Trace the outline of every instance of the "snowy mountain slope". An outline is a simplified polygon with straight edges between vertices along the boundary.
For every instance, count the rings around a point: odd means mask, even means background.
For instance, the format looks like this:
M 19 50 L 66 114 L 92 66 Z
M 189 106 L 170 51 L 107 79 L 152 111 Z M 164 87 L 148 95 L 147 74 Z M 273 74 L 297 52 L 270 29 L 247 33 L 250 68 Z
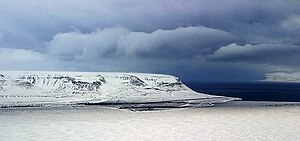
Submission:
M 269 81 L 273 81 L 288 82 L 300 82 L 300 72 L 296 73 L 290 73 L 278 72 L 276 73 L 267 73 L 265 76 L 265 80 Z
M 235 100 L 234 98 L 223 97 L 210 95 L 194 92 L 185 85 L 176 77 L 169 75 L 138 73 L 121 73 L 99 72 L 0 72 L 0 104 L 2 107 L 13 106 L 39 105 L 89 103 L 141 103 L 167 101 L 194 99 L 201 99 L 202 102 L 217 103 Z

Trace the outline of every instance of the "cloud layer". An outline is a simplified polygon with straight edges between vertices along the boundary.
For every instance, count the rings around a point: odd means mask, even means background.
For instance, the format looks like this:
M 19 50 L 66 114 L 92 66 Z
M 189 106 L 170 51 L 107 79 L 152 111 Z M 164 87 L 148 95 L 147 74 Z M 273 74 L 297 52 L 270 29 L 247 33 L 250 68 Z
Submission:
M 259 63 L 263 63 L 277 65 L 283 64 L 288 65 L 292 65 L 299 66 L 300 62 L 296 59 L 300 57 L 300 47 L 299 45 L 277 44 L 264 44 L 266 43 L 254 45 L 248 44 L 242 46 L 234 43 L 220 48 L 214 53 L 215 54 L 209 55 L 209 59 L 216 61 L 233 62 L 242 62 Z
M 188 1 L 174 0 L 170 1 L 148 0 L 144 1 L 132 0 L 119 1 L 103 0 L 99 1 L 93 0 L 82 1 L 74 0 L 57 1 L 49 0 L 30 0 L 26 1 L 16 0 L 14 1 L 0 1 L 0 52 L 1 70 L 68 70 L 91 71 L 136 71 L 166 73 L 171 73 L 177 75 L 187 80 L 193 79 L 198 80 L 239 80 L 260 79 L 264 73 L 280 70 L 300 71 L 300 65 L 298 59 L 300 55 L 300 2 L 293 0 L 262 1 L 258 0 L 249 1 L 231 0 L 226 1 L 194 0 Z
M 98 29 L 90 33 L 73 32 L 61 33 L 54 36 L 52 40 L 48 42 L 47 47 L 49 54 L 57 57 L 63 60 L 83 60 L 83 61 L 100 59 L 121 58 L 142 58 L 140 59 L 149 58 L 161 58 L 176 59 L 193 58 L 199 55 L 213 53 L 218 48 L 229 43 L 234 41 L 235 37 L 231 34 L 221 30 L 208 28 L 201 26 L 196 27 L 181 27 L 170 30 L 157 30 L 150 33 L 142 32 L 134 32 L 124 28 L 112 28 Z

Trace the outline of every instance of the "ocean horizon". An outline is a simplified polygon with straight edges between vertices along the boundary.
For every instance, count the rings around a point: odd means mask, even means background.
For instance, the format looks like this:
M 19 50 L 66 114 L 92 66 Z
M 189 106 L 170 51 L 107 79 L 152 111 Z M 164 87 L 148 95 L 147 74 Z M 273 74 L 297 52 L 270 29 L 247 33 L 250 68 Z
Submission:
M 259 81 L 251 81 L 247 82 L 186 82 L 185 84 L 193 90 L 197 92 L 218 95 L 222 96 L 235 97 L 241 98 L 242 100 L 249 101 L 266 101 L 289 102 L 300 102 L 300 83 L 298 82 L 279 82 Z

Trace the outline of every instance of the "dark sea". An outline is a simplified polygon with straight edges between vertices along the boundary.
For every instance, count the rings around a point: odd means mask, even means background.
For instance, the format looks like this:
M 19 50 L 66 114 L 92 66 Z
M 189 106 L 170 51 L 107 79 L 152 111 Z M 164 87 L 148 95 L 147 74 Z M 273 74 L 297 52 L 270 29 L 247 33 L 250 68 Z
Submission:
M 190 83 L 186 83 L 189 87 L 195 91 L 203 93 L 207 93 L 216 95 L 242 98 L 242 100 L 249 101 L 271 101 L 294 102 L 300 102 L 300 83 L 278 82 L 265 82 L 259 81 L 261 82 L 208 82 L 210 83 L 204 82 Z

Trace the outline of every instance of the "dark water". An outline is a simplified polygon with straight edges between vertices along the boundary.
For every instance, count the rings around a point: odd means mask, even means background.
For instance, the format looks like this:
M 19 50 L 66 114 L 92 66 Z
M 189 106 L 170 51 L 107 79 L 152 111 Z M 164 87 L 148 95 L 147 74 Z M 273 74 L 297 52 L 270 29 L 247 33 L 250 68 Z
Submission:
M 224 96 L 238 97 L 248 101 L 274 101 L 295 102 L 300 102 L 300 83 L 295 83 L 273 82 L 244 82 L 240 83 L 236 82 L 220 83 L 202 83 L 198 82 L 200 83 L 186 83 L 189 87 L 198 92 L 207 93 Z

